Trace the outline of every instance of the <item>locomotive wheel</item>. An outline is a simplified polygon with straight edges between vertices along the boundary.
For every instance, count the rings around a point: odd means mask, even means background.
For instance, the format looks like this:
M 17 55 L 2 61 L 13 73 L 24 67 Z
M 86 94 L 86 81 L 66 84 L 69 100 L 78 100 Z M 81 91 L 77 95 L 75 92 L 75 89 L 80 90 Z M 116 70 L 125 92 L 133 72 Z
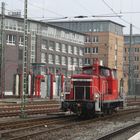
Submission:
M 103 115 L 111 115 L 113 112 L 114 111 L 110 108 L 106 109 L 104 109 L 104 111 Z
M 107 111 L 108 116 L 109 115 L 112 115 L 113 111 L 110 107 Z

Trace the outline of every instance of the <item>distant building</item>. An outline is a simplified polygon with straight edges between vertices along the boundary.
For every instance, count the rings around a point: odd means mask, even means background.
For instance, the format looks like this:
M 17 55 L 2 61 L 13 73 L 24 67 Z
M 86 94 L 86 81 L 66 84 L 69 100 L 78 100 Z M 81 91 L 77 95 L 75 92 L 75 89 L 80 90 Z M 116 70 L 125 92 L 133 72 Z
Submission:
M 66 76 L 64 77 L 69 77 L 71 74 L 76 72 L 80 70 L 83 64 L 84 46 L 84 38 L 85 38 L 84 34 L 74 31 L 68 30 L 70 29 L 65 29 L 48 24 L 43 22 L 32 20 L 28 20 L 28 58 L 27 63 L 28 61 L 28 66 L 32 71 L 32 63 L 44 63 L 45 65 L 44 69 L 42 69 L 41 73 L 45 75 L 46 69 L 50 71 L 51 73 L 55 74 L 58 69 L 61 72 Z M 12 16 L 5 16 L 4 21 L 4 43 L 3 41 L 5 53 L 4 54 L 4 68 L 3 68 L 5 72 L 3 73 L 4 77 L 4 80 L 1 87 L 1 90 L 3 90 L 5 95 L 13 95 L 14 74 L 18 73 L 22 73 L 22 61 L 23 55 L 22 57 L 23 49 L 23 35 L 24 33 L 23 18 Z
M 21 17 L 21 11 L 10 11 L 12 12 L 8 12 L 8 16 L 19 17 Z
M 87 35 L 85 39 L 85 53 L 84 58 L 85 56 L 84 64 L 87 65 L 92 64 L 93 57 L 94 58 L 98 58 L 104 62 L 102 63 L 106 66 L 110 66 L 109 67 L 118 69 L 118 76 L 119 82 L 123 77 L 123 50 L 124 46 L 123 29 L 124 26 L 115 22 L 108 20 L 81 20 L 77 21 L 58 21 L 50 22 L 50 24 L 60 26 L 58 27 L 63 27 L 71 30 L 80 32 L 88 34 Z
M 128 79 L 129 73 L 129 61 L 131 61 L 131 73 L 133 74 L 133 78 L 131 79 L 133 79 L 134 93 L 130 93 L 128 94 L 135 95 L 140 95 L 140 91 L 139 93 L 140 89 L 140 35 L 138 34 L 134 34 L 132 37 L 132 44 L 131 48 L 132 47 L 131 51 L 132 51 L 130 56 L 129 58 L 130 44 L 130 35 L 124 35 L 124 61 L 123 59 L 124 64 L 123 66 L 124 72 L 124 78 L 127 79 Z

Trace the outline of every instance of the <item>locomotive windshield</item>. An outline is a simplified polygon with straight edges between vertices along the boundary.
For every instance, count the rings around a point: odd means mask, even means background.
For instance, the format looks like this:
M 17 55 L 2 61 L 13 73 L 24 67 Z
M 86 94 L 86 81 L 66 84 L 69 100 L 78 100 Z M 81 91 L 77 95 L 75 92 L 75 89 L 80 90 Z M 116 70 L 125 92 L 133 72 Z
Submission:
M 92 69 L 86 69 L 82 71 L 84 72 L 82 73 L 87 74 L 92 74 Z
M 83 70 L 84 75 L 85 74 L 92 75 L 93 73 L 94 68 L 92 67 L 84 69 Z
M 105 68 L 101 68 L 100 70 L 100 74 L 106 77 L 109 77 L 110 75 L 110 70 Z

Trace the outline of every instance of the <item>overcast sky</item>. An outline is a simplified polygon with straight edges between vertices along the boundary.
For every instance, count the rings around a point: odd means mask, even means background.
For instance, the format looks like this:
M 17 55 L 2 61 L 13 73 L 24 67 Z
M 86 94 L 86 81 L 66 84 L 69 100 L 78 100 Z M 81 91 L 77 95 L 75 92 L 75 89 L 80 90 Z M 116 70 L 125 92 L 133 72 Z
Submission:
M 88 16 L 88 20 L 89 19 L 93 16 L 103 16 L 101 17 L 95 17 L 91 19 L 107 19 L 112 20 L 125 26 L 124 30 L 124 34 L 129 33 L 129 25 L 131 22 L 134 26 L 133 27 L 133 33 L 138 34 L 140 34 L 140 1 L 138 0 L 28 0 L 28 17 L 34 19 L 38 19 L 40 20 L 52 18 L 52 19 L 59 18 L 68 17 L 68 20 L 72 20 L 74 16 L 78 16 L 82 15 L 84 16 Z M 17 10 L 21 10 L 23 15 L 24 4 L 24 0 L 3 0 L 6 4 L 6 14 L 8 11 Z M 117 17 L 107 17 L 107 15 L 111 16 L 115 16 Z M 120 16 L 122 17 L 118 17 L 118 16 Z

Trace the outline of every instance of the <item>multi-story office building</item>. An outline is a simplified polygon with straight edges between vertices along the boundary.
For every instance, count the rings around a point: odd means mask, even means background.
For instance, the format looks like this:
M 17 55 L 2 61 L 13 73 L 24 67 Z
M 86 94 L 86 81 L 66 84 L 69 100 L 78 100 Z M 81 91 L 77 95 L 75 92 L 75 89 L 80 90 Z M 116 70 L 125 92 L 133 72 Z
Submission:
M 108 20 L 97 20 L 85 21 L 81 20 L 83 21 L 63 21 L 49 22 L 54 25 L 55 25 L 76 31 L 84 33 L 88 34 L 87 35 L 85 39 L 85 56 L 84 54 L 85 59 L 84 64 L 87 65 L 92 64 L 92 62 L 93 58 L 97 58 L 103 61 L 103 63 L 105 66 L 109 66 L 109 67 L 118 69 L 118 76 L 119 82 L 123 76 L 123 46 L 124 48 L 123 28 L 124 26 L 115 22 Z
M 29 69 L 33 70 L 32 69 L 32 63 L 42 63 L 46 66 L 42 69 L 42 73 L 46 73 L 46 69 L 50 71 L 51 73 L 55 74 L 56 71 L 59 70 L 67 77 L 69 77 L 72 73 L 77 71 L 80 70 L 80 69 L 83 64 L 83 57 L 84 53 L 83 49 L 84 45 L 84 38 L 85 38 L 84 34 L 59 27 L 42 22 L 33 20 L 28 20 L 28 61 L 27 59 Z M 23 47 L 23 37 L 24 31 L 23 18 L 10 16 L 5 16 L 4 21 L 4 30 L 3 34 L 4 38 L 3 42 L 4 50 L 4 66 L 2 69 L 6 72 L 2 73 L 4 78 L 3 81 L 1 85 L 1 91 L 3 91 L 5 95 L 12 95 L 13 93 L 13 82 L 14 76 L 17 72 L 22 73 L 22 67 L 23 59 L 22 61 Z
M 135 95 L 140 95 L 139 90 L 140 92 L 140 35 L 136 34 L 132 36 L 131 43 L 131 47 L 130 44 L 130 35 L 125 35 L 124 38 L 124 66 L 123 64 L 124 70 L 124 78 L 128 80 L 130 78 L 131 78 L 130 81 L 132 81 L 128 84 L 132 84 L 128 86 L 132 87 L 133 85 L 133 93 L 130 93 L 128 94 Z M 131 49 L 131 53 L 130 51 Z M 131 90 L 129 91 L 131 92 Z

